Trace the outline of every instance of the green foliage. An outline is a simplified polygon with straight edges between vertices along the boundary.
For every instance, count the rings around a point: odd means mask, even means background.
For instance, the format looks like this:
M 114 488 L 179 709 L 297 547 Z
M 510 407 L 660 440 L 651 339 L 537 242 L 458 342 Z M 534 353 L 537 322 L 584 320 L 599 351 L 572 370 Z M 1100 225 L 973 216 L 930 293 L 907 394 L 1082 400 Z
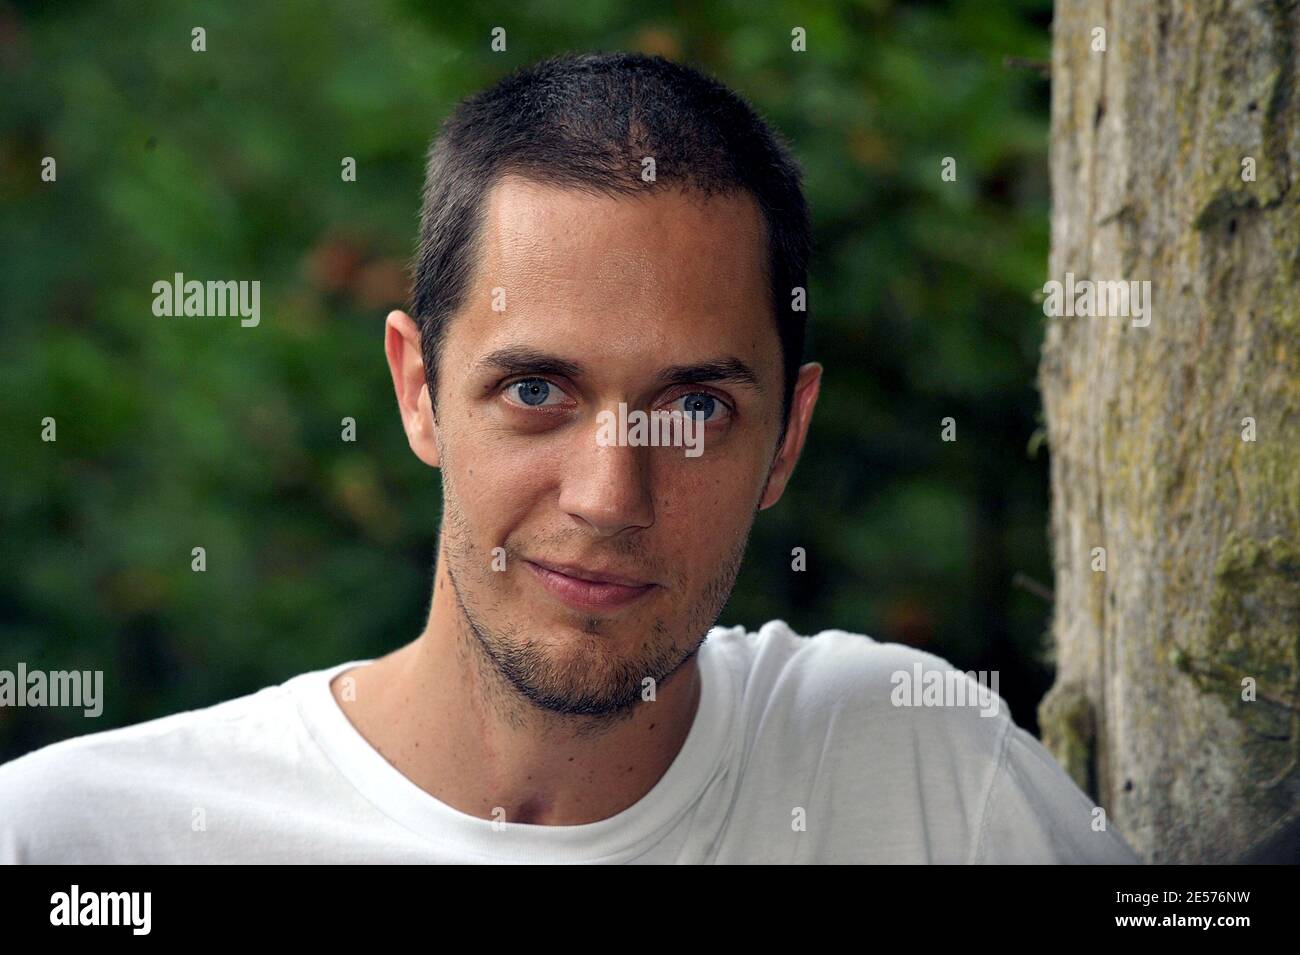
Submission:
M 1045 456 L 1026 456 L 1039 405 L 1033 383 L 1041 325 L 1031 292 L 1042 282 L 1047 250 L 1046 81 L 1003 68 L 1003 56 L 1047 57 L 1049 0 L 939 5 L 875 0 L 843 4 L 481 3 L 468 8 L 374 0 L 179 5 L 156 0 L 129 4 L 58 4 L 12 10 L 0 19 L 3 355 L 0 421 L 5 491 L 0 501 L 0 668 L 105 669 L 105 715 L 92 727 L 70 711 L 0 711 L 0 759 L 67 736 L 218 701 L 318 666 L 380 654 L 413 637 L 424 623 L 438 509 L 438 477 L 408 453 L 382 355 L 382 316 L 405 301 L 403 267 L 413 245 L 425 147 L 452 102 L 522 64 L 569 49 L 643 49 L 700 64 L 743 93 L 786 135 L 805 167 L 816 232 L 810 355 L 828 368 L 812 436 L 785 500 L 760 516 L 737 590 L 720 623 L 756 625 L 777 615 L 806 633 L 832 626 L 920 644 L 965 667 L 998 667 L 1013 711 L 1029 726 L 1047 678 L 1035 662 L 1048 614 L 1040 600 L 1010 587 L 1017 570 L 1047 581 Z M 254 329 L 230 320 L 154 318 L 152 283 L 174 274 L 261 279 L 263 323 Z M 41 157 L 57 157 L 57 185 L 40 181 Z M 790 51 L 791 27 L 808 30 L 808 53 Z M 492 27 L 507 28 L 508 53 L 490 51 Z M 339 441 L 343 416 L 357 419 L 357 443 Z M 356 157 L 357 182 L 340 181 L 341 157 Z M 809 570 L 792 574 L 789 553 L 806 547 Z M 943 417 L 957 419 L 958 441 L 938 440 Z M 191 572 L 191 548 L 206 547 L 208 571 Z M 192 27 L 206 28 L 207 53 L 191 52 Z M 956 158 L 957 182 L 940 181 L 942 157 Z M 57 443 L 39 440 L 44 417 L 57 419 Z

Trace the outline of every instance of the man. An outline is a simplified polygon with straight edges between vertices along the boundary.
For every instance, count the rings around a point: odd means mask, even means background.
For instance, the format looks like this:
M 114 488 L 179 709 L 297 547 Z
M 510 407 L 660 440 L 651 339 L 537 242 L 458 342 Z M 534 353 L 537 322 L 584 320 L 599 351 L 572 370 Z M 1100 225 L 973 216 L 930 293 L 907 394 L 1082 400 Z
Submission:
M 1133 852 L 1040 745 L 1013 723 L 997 696 L 965 675 L 928 694 L 944 660 L 835 629 L 802 638 L 777 619 L 755 632 L 714 626 L 732 590 L 755 515 L 780 500 L 808 433 L 823 368 L 801 362 L 809 228 L 798 168 L 785 147 L 740 98 L 712 80 L 662 59 L 620 54 L 557 58 L 519 73 L 461 104 L 443 127 L 429 158 L 412 312 L 389 314 L 384 345 L 410 449 L 442 477 L 443 511 L 433 594 L 425 631 L 381 660 L 347 662 L 217 706 L 52 745 L 0 769 L 0 857 L 10 861 L 95 862 L 1134 862 Z M 603 426 L 631 411 L 678 424 L 678 442 L 652 443 Z

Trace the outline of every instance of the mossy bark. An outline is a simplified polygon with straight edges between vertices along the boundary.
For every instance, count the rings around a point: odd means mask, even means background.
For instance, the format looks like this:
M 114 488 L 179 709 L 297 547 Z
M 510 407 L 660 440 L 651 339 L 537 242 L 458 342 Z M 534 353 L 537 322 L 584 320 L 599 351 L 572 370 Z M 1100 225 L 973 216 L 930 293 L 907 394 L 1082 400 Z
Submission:
M 1053 28 L 1051 162 L 1053 204 L 1050 279 L 1151 281 L 1150 324 L 1142 328 L 1125 318 L 1048 318 L 1040 374 L 1051 459 L 1057 682 L 1040 710 L 1044 741 L 1149 862 L 1235 861 L 1293 823 L 1300 805 L 1300 185 L 1300 4 L 1296 0 L 1058 0 Z M 1105 571 L 1093 570 L 1097 547 L 1105 548 Z M 1105 29 L 1105 51 L 1096 50 L 1096 28 Z

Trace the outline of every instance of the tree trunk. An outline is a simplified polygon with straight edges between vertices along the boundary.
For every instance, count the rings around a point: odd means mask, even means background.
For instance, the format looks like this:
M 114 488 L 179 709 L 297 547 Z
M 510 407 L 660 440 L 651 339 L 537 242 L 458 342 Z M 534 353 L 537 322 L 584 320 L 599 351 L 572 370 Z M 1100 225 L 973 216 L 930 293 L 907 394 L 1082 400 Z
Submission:
M 1051 459 L 1057 681 L 1039 709 L 1044 742 L 1148 862 L 1225 862 L 1295 853 L 1300 781 L 1300 212 L 1300 37 L 1300 2 L 1285 0 L 1058 0 L 1053 31 L 1051 131 L 1052 232 L 1049 280 L 1150 280 L 1149 325 L 1134 317 L 1048 317 L 1040 374 Z M 1102 27 L 1106 50 L 1093 50 Z

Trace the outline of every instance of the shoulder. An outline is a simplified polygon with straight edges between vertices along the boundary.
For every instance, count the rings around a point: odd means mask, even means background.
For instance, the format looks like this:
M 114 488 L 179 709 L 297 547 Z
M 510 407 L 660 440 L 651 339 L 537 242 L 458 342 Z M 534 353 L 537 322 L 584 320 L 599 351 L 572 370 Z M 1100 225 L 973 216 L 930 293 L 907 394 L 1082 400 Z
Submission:
M 904 644 L 879 642 L 865 635 L 831 628 L 809 636 L 798 635 L 783 620 L 772 620 L 753 633 L 736 626 L 715 636 L 738 681 L 743 710 L 749 718 L 761 712 L 782 712 L 801 730 L 834 724 L 860 731 L 876 743 L 905 740 L 910 744 L 934 745 L 944 750 L 965 750 L 990 763 L 998 758 L 1011 722 L 1008 708 L 997 692 L 997 674 L 960 671 L 940 656 Z
M 1080 789 L 1039 740 L 1023 729 L 1013 725 L 1009 729 L 1000 762 L 982 813 L 974 861 L 988 863 L 1019 863 L 1028 861 L 1095 864 L 1138 864 L 1142 862 L 1102 808 Z
M 118 855 L 109 846 L 151 827 L 171 826 L 188 831 L 191 813 L 215 787 L 237 788 L 257 768 L 259 755 L 274 751 L 294 733 L 297 723 L 289 682 L 206 707 L 179 713 L 120 728 L 99 731 L 53 743 L 0 766 L 0 862 L 73 860 Z
M 739 626 L 712 634 L 736 684 L 743 744 L 736 756 L 747 786 L 757 792 L 776 792 L 793 805 L 814 804 L 835 821 L 833 845 L 819 849 L 835 857 L 899 861 L 1133 861 L 1132 853 L 1114 831 L 1094 835 L 1095 806 L 1033 736 L 1016 725 L 998 690 L 997 672 L 960 671 L 942 657 L 907 645 L 878 642 L 864 635 L 835 629 L 802 637 L 779 619 L 751 633 Z M 860 843 L 858 856 L 847 847 Z
M 82 777 L 89 768 L 101 767 L 106 760 L 125 771 L 147 764 L 156 764 L 167 756 L 194 752 L 189 748 L 197 739 L 217 741 L 246 733 L 249 722 L 265 724 L 276 710 L 288 703 L 287 684 L 280 684 L 209 706 L 169 715 L 126 726 L 92 732 L 50 744 L 0 766 L 0 793 L 11 796 L 18 783 L 32 783 L 74 774 Z

